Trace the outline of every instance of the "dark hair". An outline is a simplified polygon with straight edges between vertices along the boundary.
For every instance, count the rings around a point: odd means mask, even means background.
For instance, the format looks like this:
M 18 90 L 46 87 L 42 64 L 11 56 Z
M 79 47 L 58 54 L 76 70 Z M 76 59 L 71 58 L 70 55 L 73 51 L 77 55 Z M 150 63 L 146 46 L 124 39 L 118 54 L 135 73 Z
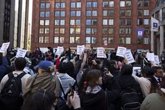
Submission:
M 101 71 L 97 69 L 91 69 L 93 70 L 89 70 L 86 75 L 86 77 L 87 85 L 93 88 L 93 87 L 97 85 L 96 83 L 99 79 L 100 76 L 101 78 Z
M 20 58 L 16 58 L 14 64 L 16 70 L 23 70 L 25 67 L 26 66 L 26 62 L 25 58 L 19 57 Z
M 146 76 L 146 77 L 150 77 L 154 75 L 154 73 L 153 69 L 150 69 L 152 68 L 148 66 L 144 66 L 142 69 L 142 74 Z
M 132 73 L 133 67 L 130 65 L 127 64 L 123 65 L 123 66 L 121 70 L 121 74 L 124 75 L 131 75 Z
M 52 108 L 54 101 L 55 103 L 55 94 L 52 92 L 44 90 L 40 90 L 32 94 L 28 97 L 26 98 L 23 105 L 22 110 L 51 110 L 51 106 Z
M 162 69 L 162 67 L 160 66 L 153 66 L 152 69 L 153 72 L 156 73 L 158 69 Z
M 74 70 L 74 66 L 72 62 L 61 62 L 59 66 L 58 72 L 59 70 L 60 73 L 64 73 L 73 74 Z
M 115 60 L 111 60 L 107 62 L 109 63 L 108 64 L 107 67 L 110 72 L 112 73 L 118 68 L 115 68 L 116 62 Z
M 0 66 L 3 62 L 3 55 L 0 51 Z

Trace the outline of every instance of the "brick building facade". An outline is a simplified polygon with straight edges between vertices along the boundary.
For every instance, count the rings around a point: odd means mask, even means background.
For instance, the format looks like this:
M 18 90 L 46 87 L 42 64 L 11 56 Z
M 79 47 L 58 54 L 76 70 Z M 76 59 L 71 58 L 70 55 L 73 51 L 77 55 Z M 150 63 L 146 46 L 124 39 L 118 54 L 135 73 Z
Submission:
M 155 5 L 156 0 L 33 0 L 33 20 L 32 31 L 31 46 L 32 50 L 38 47 L 47 47 L 49 46 L 54 48 L 58 46 L 71 47 L 75 47 L 82 44 L 89 44 L 94 47 L 116 48 L 118 46 L 124 46 L 130 48 L 134 50 L 139 49 L 150 49 L 150 24 L 151 12 Z

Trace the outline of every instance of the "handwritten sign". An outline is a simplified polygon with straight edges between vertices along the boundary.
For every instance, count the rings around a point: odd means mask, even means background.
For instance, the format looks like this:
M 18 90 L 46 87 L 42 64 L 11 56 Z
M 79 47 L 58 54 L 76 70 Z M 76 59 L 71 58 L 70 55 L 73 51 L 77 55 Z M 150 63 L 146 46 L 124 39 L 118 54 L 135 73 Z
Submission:
M 135 62 L 134 58 L 131 52 L 132 51 L 127 49 L 125 53 L 125 58 L 128 62 L 128 64 L 130 64 L 134 62 Z
M 64 47 L 62 47 L 58 46 L 57 48 L 56 55 L 60 56 L 64 51 Z
M 106 58 L 105 49 L 102 47 L 98 47 L 97 50 L 97 58 Z
M 160 63 L 160 61 L 158 55 L 155 55 L 154 58 L 155 59 L 154 63 L 157 65 L 161 64 Z
M 27 52 L 27 50 L 19 48 L 18 50 L 17 48 L 16 58 L 21 57 L 23 57 L 24 58 Z
M 6 52 L 10 44 L 10 42 L 6 42 L 8 43 L 3 43 L 0 49 L 1 52 Z
M 154 62 L 155 61 L 155 57 L 154 53 L 149 53 L 149 51 L 146 55 L 146 57 L 148 60 L 149 61 Z
M 78 55 L 82 55 L 83 51 L 84 53 L 85 47 L 84 45 L 83 45 L 77 45 L 77 53 Z
M 124 58 L 125 57 L 125 53 L 127 49 L 124 47 L 118 47 L 117 50 L 116 56 L 119 56 Z

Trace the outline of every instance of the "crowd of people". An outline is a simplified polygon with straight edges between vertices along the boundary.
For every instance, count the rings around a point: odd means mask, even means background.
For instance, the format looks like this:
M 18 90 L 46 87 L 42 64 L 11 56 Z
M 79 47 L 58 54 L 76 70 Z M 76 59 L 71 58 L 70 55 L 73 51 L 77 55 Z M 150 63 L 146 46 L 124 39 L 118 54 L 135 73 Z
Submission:
M 135 52 L 133 55 L 136 61 L 136 62 L 131 64 L 127 64 L 127 59 L 117 56 L 115 50 L 108 52 L 106 58 L 97 58 L 96 51 L 89 49 L 85 49 L 82 55 L 78 55 L 70 49 L 66 49 L 60 56 L 55 54 L 52 48 L 50 46 L 48 52 L 42 53 L 38 47 L 33 53 L 27 53 L 24 58 L 20 57 L 15 58 L 16 52 L 12 51 L 6 53 L 0 53 L 0 109 L 3 110 L 164 110 L 165 106 L 165 52 L 162 53 L 160 57 L 161 60 L 160 65 L 156 65 L 146 59 L 145 52 Z M 133 74 L 133 66 L 141 66 L 141 72 L 137 74 Z

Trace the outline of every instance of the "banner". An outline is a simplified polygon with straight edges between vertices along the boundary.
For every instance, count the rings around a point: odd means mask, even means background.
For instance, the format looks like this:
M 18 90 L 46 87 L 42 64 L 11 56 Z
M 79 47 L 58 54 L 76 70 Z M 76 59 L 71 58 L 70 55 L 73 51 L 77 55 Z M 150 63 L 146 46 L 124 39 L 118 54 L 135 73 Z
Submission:
M 98 47 L 97 50 L 97 58 L 106 58 L 105 49 L 102 47 Z
M 144 29 L 142 28 L 138 28 L 137 31 L 137 36 L 138 38 L 142 38 L 144 34 Z
M 151 31 L 157 32 L 159 28 L 159 21 L 156 19 L 152 17 L 151 18 Z

